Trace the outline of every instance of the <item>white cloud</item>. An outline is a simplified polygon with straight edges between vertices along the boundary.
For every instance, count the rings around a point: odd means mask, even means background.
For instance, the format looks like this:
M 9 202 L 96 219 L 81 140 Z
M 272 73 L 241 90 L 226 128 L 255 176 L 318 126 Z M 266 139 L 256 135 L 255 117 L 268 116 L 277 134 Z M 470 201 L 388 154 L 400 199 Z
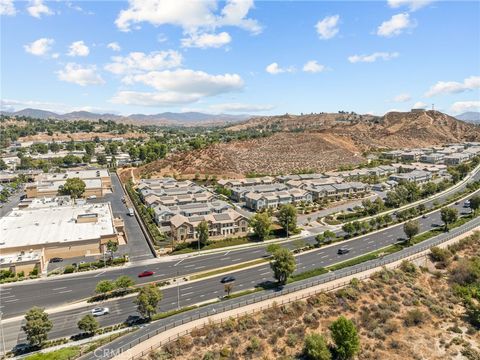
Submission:
M 315 73 L 322 72 L 326 70 L 326 68 L 324 65 L 320 64 L 315 60 L 309 60 L 303 67 L 303 71 L 306 72 Z
M 401 94 L 400 94 L 394 97 L 393 101 L 395 102 L 399 102 L 399 103 L 403 102 L 407 102 L 407 101 L 411 100 L 411 96 L 409 94 L 405 93 Z
M 183 47 L 187 47 L 202 48 L 202 49 L 209 48 L 218 48 L 223 46 L 231 42 L 231 36 L 226 32 L 222 32 L 218 34 L 210 34 L 206 33 L 202 34 L 191 34 L 189 37 L 181 39 L 182 45 Z
M 275 62 L 270 64 L 265 68 L 266 72 L 270 73 L 270 74 L 274 75 L 287 72 L 294 72 L 295 70 L 295 68 L 294 67 L 282 68 L 278 65 L 279 64 Z
M 388 0 L 388 5 L 392 8 L 398 8 L 402 6 L 406 6 L 408 7 L 410 11 L 415 11 L 430 4 L 434 2 L 434 0 Z
M 0 15 L 13 16 L 16 14 L 16 10 L 14 5 L 13 0 L 0 0 Z
M 425 96 L 429 97 L 442 94 L 460 93 L 463 92 L 480 88 L 480 76 L 471 76 L 467 78 L 462 82 L 448 81 L 449 82 L 441 81 L 438 82 L 434 85 L 426 92 Z
M 161 33 L 157 35 L 157 40 L 159 43 L 163 43 L 167 41 L 168 41 L 168 37 L 165 34 Z
M 25 45 L 24 46 L 25 51 L 33 55 L 38 56 L 45 56 L 50 51 L 52 46 L 54 42 L 54 40 L 49 38 L 41 38 L 29 44 Z
M 196 71 L 188 69 L 180 69 L 172 71 L 168 70 L 162 71 L 154 71 L 142 74 L 127 76 L 124 82 L 128 84 L 141 83 L 152 87 L 158 90 L 192 94 L 199 94 L 202 96 L 211 96 L 223 93 L 239 90 L 243 88 L 244 83 L 241 77 L 237 74 L 212 75 L 202 71 Z
M 141 52 L 133 52 L 128 54 L 128 56 L 115 56 L 111 58 L 113 62 L 106 65 L 104 69 L 115 74 L 122 74 L 133 73 L 141 71 L 147 71 L 160 70 L 178 67 L 182 64 L 183 58 L 179 52 L 172 50 L 165 50 L 167 51 L 152 52 L 148 54 Z
M 217 112 L 261 112 L 270 110 L 275 107 L 272 105 L 252 104 L 238 103 L 225 103 L 221 104 L 217 104 L 211 105 L 208 108 Z
M 95 85 L 104 84 L 105 82 L 97 72 L 96 66 L 93 65 L 89 66 L 82 66 L 78 64 L 72 63 L 67 63 L 63 69 L 57 72 L 58 79 L 62 81 L 74 83 L 82 86 L 91 85 Z
M 87 45 L 85 45 L 84 41 L 77 41 L 72 43 L 69 47 L 69 51 L 67 55 L 73 57 L 77 56 L 81 56 L 83 57 L 88 56 L 90 51 Z
M 120 91 L 109 101 L 116 104 L 130 105 L 153 106 L 168 106 L 192 103 L 199 100 L 201 96 L 197 94 L 184 94 L 173 92 L 162 92 L 158 93 L 148 92 L 124 91 Z
M 377 35 L 385 37 L 391 37 L 399 35 L 406 29 L 414 27 L 415 25 L 410 19 L 410 15 L 407 13 L 401 13 L 392 16 L 390 20 L 384 22 L 378 27 L 377 31 Z
M 425 108 L 429 105 L 421 101 L 419 101 L 417 102 L 413 105 L 413 108 Z
M 146 73 L 127 76 L 123 81 L 128 84 L 141 83 L 156 89 L 156 92 L 121 91 L 110 100 L 115 103 L 135 105 L 154 106 L 164 106 L 178 104 L 185 104 L 198 101 L 204 97 L 213 96 L 234 91 L 238 91 L 242 89 L 245 84 L 239 75 L 235 74 L 212 75 L 204 72 L 185 69 L 180 69 L 173 71 L 154 71 Z
M 243 28 L 255 34 L 261 32 L 261 27 L 256 20 L 247 18 L 248 13 L 253 7 L 253 0 L 227 0 L 220 13 L 217 12 L 218 5 L 216 0 L 189 1 L 187 0 L 129 0 L 129 6 L 126 10 L 122 10 L 115 21 L 118 28 L 123 31 L 129 31 L 132 24 L 144 22 L 148 22 L 155 26 L 167 24 L 179 26 L 187 33 L 192 33 L 210 31 L 222 26 L 235 26 Z
M 317 22 L 315 26 L 318 33 L 321 39 L 328 39 L 332 38 L 339 32 L 338 23 L 340 18 L 338 14 L 333 16 L 328 16 L 321 20 Z
M 457 114 L 462 113 L 468 111 L 480 111 L 480 101 L 476 100 L 474 101 L 463 101 L 455 102 L 450 108 L 453 113 Z
M 114 51 L 121 51 L 121 49 L 120 45 L 116 42 L 112 42 L 108 44 L 107 43 L 107 48 L 108 48 Z
M 379 59 L 385 60 L 390 60 L 395 58 L 399 56 L 398 52 L 387 53 L 389 52 L 375 52 L 375 53 L 368 55 L 363 54 L 361 55 L 353 55 L 348 57 L 348 61 L 352 63 L 365 62 L 370 63 L 374 62 Z
M 47 15 L 52 15 L 53 13 L 43 2 L 43 0 L 31 0 L 30 2 L 30 6 L 27 7 L 27 10 L 30 15 L 37 18 L 41 18 L 42 14 Z

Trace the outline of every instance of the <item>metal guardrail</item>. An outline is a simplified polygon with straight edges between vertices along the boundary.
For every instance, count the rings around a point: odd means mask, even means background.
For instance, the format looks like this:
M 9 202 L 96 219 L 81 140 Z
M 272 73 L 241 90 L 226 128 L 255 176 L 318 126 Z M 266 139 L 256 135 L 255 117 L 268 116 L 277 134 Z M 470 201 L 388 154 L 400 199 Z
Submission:
M 244 300 L 233 299 L 231 304 L 206 310 L 190 317 L 172 322 L 154 330 L 139 338 L 116 349 L 115 354 L 118 355 L 144 341 L 165 331 L 190 322 L 213 315 L 267 300 L 272 299 L 318 285 L 324 284 L 329 282 L 393 263 L 403 259 L 418 255 L 416 258 L 420 258 L 426 256 L 420 253 L 430 248 L 441 244 L 456 237 L 480 226 L 480 217 L 475 219 L 447 233 L 444 233 L 413 246 L 392 254 L 387 255 L 380 259 L 376 259 L 321 275 L 286 286 L 283 290 L 261 295 L 254 295 L 250 299 Z M 151 351 L 179 338 L 179 337 L 189 333 L 191 330 L 181 332 L 163 341 L 156 344 L 147 350 L 133 356 L 132 360 L 141 358 Z M 345 286 L 347 282 L 323 289 L 321 291 L 330 291 Z M 314 295 L 320 291 L 314 291 L 287 302 L 290 302 Z M 243 316 L 247 313 L 238 314 L 238 316 Z M 209 323 L 203 323 L 202 327 Z M 282 301 L 280 304 L 287 303 Z

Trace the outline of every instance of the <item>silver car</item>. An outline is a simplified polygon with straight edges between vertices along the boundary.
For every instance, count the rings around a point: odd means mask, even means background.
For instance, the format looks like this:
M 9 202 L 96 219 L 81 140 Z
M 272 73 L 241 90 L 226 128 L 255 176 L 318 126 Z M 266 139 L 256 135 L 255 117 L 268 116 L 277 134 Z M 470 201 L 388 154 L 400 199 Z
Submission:
M 109 308 L 107 307 L 98 307 L 100 308 L 95 308 L 91 310 L 91 314 L 96 317 L 104 315 L 109 314 Z

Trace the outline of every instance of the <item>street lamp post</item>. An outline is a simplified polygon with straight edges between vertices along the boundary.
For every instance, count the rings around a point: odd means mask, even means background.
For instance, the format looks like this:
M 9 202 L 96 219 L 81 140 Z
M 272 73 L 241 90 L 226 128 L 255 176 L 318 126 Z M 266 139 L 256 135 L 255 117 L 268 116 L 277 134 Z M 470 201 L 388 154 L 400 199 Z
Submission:
M 6 353 L 5 342 L 3 327 L 2 316 L 3 318 L 3 312 L 0 312 L 0 329 L 2 344 L 2 355 L 5 356 L 6 356 L 7 352 Z
M 180 307 L 180 296 L 179 279 L 179 273 L 177 269 L 177 280 L 176 278 L 177 284 L 177 308 L 179 311 Z

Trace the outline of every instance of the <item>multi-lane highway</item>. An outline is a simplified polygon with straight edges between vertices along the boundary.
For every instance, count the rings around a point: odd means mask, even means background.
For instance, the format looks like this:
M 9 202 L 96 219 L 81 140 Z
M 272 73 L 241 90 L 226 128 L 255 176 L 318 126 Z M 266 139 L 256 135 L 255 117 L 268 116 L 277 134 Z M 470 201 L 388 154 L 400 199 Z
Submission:
M 328 266 L 393 244 L 404 238 L 403 225 L 400 224 L 389 228 L 342 243 L 350 249 L 350 253 L 343 255 L 337 254 L 338 245 L 323 248 L 302 254 L 297 256 L 297 272 L 303 272 L 315 268 Z M 86 275 L 81 277 L 80 285 L 77 285 L 79 278 L 63 279 L 63 283 L 56 283 L 58 287 L 54 289 L 56 296 L 42 296 L 46 293 L 41 287 L 40 282 L 32 285 L 38 286 L 35 293 L 27 293 L 32 290 L 32 286 L 16 286 L 4 287 L 2 291 L 8 303 L 2 304 L 5 308 L 5 314 L 9 317 L 22 314 L 33 305 L 46 306 L 57 297 L 62 298 L 61 302 L 69 302 L 68 298 L 72 292 L 82 292 L 86 295 L 91 295 L 93 286 L 88 289 L 84 289 L 90 276 Z M 156 264 L 162 272 L 156 274 L 155 280 L 176 275 L 177 269 L 182 274 L 213 268 L 264 256 L 265 252 L 264 248 L 238 250 L 224 253 L 185 259 L 186 260 Z M 168 288 L 163 291 L 164 297 L 160 305 L 160 310 L 165 311 L 205 301 L 217 299 L 224 295 L 223 285 L 220 283 L 221 275 L 210 278 L 193 282 L 187 282 L 178 287 Z M 76 322 L 94 307 L 91 305 L 52 314 L 51 317 L 54 327 L 49 338 L 68 336 L 77 333 Z M 254 268 L 237 271 L 232 273 L 236 278 L 234 291 L 245 290 L 273 280 L 269 265 L 265 264 Z M 101 317 L 101 325 L 106 326 L 124 321 L 130 316 L 137 315 L 136 310 L 131 298 L 125 298 L 105 302 L 101 305 L 110 307 L 111 314 Z M 22 318 L 7 320 L 4 325 L 7 347 L 12 347 L 16 344 L 22 342 L 24 336 L 20 329 Z M 419 219 L 421 226 L 421 231 L 426 231 L 442 224 L 439 211 L 435 211 L 426 218 Z M 119 274 L 127 274 L 136 275 L 138 267 L 114 270 Z M 103 278 L 106 274 L 98 273 L 93 283 Z M 462 203 L 455 206 L 462 212 L 467 212 Z M 112 271 L 105 277 L 112 278 Z M 178 304 L 178 291 L 180 295 L 180 304 Z M 313 236 L 305 240 L 313 241 Z

